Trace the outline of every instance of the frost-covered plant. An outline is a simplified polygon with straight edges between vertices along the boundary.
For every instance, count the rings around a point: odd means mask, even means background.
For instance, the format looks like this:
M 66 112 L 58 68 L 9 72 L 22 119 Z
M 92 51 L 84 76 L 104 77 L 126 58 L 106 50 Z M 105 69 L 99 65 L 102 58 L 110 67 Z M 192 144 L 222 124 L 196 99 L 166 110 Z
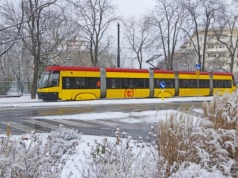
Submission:
M 178 171 L 170 176 L 170 178 L 183 178 L 187 177 L 194 178 L 192 177 L 201 178 L 211 178 L 211 177 L 215 178 L 219 178 L 224 177 L 222 173 L 219 170 L 215 169 L 211 171 L 209 171 L 206 169 L 202 168 L 202 166 L 198 164 L 189 162 L 183 162 L 179 167 Z
M 237 130 L 238 124 L 238 97 L 236 93 L 228 94 L 230 93 L 225 93 L 221 96 L 217 93 L 210 102 L 211 103 L 203 102 L 202 109 L 203 107 L 204 116 L 205 116 L 213 123 L 213 127 L 216 129 L 220 128 L 225 129 L 232 129 Z
M 237 96 L 234 94 L 230 95 L 225 93 L 223 96 L 215 95 L 209 106 L 209 104 L 205 102 L 203 103 L 204 115 L 209 119 L 203 118 L 197 119 L 194 117 L 184 114 L 178 113 L 170 115 L 170 117 L 165 120 L 160 122 L 158 128 L 158 142 L 157 140 L 159 158 L 158 167 L 161 176 L 167 177 L 175 174 L 179 170 L 185 170 L 193 163 L 197 164 L 202 169 L 204 169 L 210 172 L 216 170 L 220 173 L 226 176 L 232 175 L 238 171 L 236 168 L 238 164 L 238 146 L 237 113 L 238 109 L 237 100 Z
M 194 135 L 194 132 L 199 129 L 199 120 L 194 118 L 190 115 L 178 112 L 172 114 L 164 120 L 160 121 L 158 125 L 158 138 L 157 143 L 158 153 L 160 157 L 159 160 L 160 160 L 158 164 L 160 172 L 160 177 L 168 177 L 171 173 L 176 171 L 181 163 L 188 160 L 192 158 L 191 154 L 192 155 L 196 155 L 196 151 L 193 147 L 193 143 L 196 138 Z
M 236 164 L 237 166 L 238 167 L 238 94 L 234 92 L 235 93 L 229 94 L 230 93 L 225 93 L 221 96 L 217 93 L 210 102 L 211 103 L 204 102 L 203 104 L 203 108 L 204 114 L 207 118 L 212 124 L 212 128 L 215 130 L 218 135 L 219 138 L 217 140 L 220 144 L 222 148 L 224 148 L 228 153 L 228 157 L 235 160 L 234 165 Z M 220 168 L 224 171 L 222 172 L 226 172 L 227 169 L 223 167 Z M 238 172 L 238 168 L 237 167 L 236 171 Z
M 213 125 L 212 129 L 213 127 L 219 135 L 219 141 L 222 146 L 229 152 L 229 157 L 236 159 L 237 162 L 238 160 L 238 95 L 235 93 L 232 94 L 226 93 L 223 96 L 215 95 L 208 105 L 207 101 L 203 103 L 203 108 L 204 114 L 207 118 L 208 120 L 212 122 Z
M 8 178 L 13 177 L 32 177 L 36 178 L 51 177 L 59 177 L 67 159 L 68 155 L 71 154 L 75 147 L 76 142 L 75 140 L 67 141 L 60 137 L 56 138 L 55 137 L 57 131 L 53 131 L 53 136 L 49 134 L 48 136 L 44 135 L 43 139 L 41 134 L 37 134 L 33 133 L 30 135 L 15 138 L 3 137 L 0 144 L 0 177 Z
M 52 137 L 56 139 L 57 138 L 62 139 L 66 141 L 81 139 L 81 133 L 78 133 L 78 130 L 72 129 L 67 128 L 62 125 L 59 126 L 59 127 L 54 130 L 51 131 L 51 133 Z
M 151 177 L 149 178 L 157 177 L 155 173 L 156 171 L 156 166 L 157 160 L 156 151 L 153 145 L 151 144 L 139 141 L 133 141 L 130 137 L 127 139 L 121 139 L 123 138 L 118 139 L 118 130 L 116 131 L 117 137 L 115 140 L 110 142 L 106 137 L 102 143 L 100 143 L 95 139 L 95 145 L 90 147 L 90 155 L 86 155 L 86 161 L 82 169 L 78 168 L 81 175 L 86 178 L 105 178 L 105 177 L 109 178 L 113 177 L 122 178 Z

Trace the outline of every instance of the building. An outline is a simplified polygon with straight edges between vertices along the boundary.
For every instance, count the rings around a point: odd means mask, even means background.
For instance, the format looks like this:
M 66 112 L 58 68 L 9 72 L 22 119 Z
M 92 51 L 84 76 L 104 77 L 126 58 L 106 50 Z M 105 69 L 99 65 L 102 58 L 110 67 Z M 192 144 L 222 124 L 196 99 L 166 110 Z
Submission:
M 226 45 L 226 43 L 230 49 L 235 48 L 237 44 L 236 43 L 237 38 L 238 34 L 238 29 L 233 30 L 233 35 L 231 35 L 230 30 L 231 29 L 227 29 L 223 30 L 222 35 L 220 35 L 219 39 L 225 43 L 218 41 L 218 30 L 214 32 L 214 29 L 210 29 L 208 32 L 206 45 L 205 46 L 205 70 L 210 71 L 216 70 L 217 69 L 222 68 L 228 71 L 230 71 L 230 67 L 232 54 L 231 54 Z M 187 60 L 191 60 L 193 63 L 195 62 L 193 61 L 198 62 L 198 58 L 196 53 L 194 49 L 194 43 L 197 48 L 197 35 L 190 36 L 192 40 L 188 40 L 184 42 L 180 48 L 180 53 L 183 54 L 189 54 L 190 56 L 187 56 Z M 204 40 L 205 36 L 204 35 L 204 31 L 199 31 L 199 43 L 201 59 L 203 56 Z M 238 50 L 236 50 L 234 58 L 233 73 L 238 73 Z M 192 60 L 191 59 L 191 54 L 193 54 L 192 56 L 196 58 L 195 60 Z M 231 42 L 231 40 L 233 44 L 233 48 Z M 191 65 L 195 66 L 195 64 L 191 64 Z

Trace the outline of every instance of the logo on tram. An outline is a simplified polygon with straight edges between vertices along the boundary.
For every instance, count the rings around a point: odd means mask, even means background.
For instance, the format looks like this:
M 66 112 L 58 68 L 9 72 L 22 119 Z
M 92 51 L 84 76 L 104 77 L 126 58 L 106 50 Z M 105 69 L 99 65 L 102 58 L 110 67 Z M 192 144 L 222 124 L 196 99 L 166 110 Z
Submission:
M 134 94 L 134 93 L 133 89 L 126 89 L 124 93 L 125 98 L 132 98 Z

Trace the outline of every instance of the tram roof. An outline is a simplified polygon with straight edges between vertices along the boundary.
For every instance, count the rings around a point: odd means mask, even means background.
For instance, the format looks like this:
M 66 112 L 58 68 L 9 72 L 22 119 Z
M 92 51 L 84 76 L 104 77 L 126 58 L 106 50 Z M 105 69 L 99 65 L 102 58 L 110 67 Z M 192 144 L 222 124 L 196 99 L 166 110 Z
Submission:
M 78 66 L 63 66 L 56 65 L 52 66 L 49 66 L 44 70 L 49 71 L 61 71 L 59 70 L 66 71 L 100 71 L 100 67 L 96 67 Z M 105 68 L 106 72 L 122 72 L 139 73 L 148 73 L 149 71 L 149 69 L 141 69 L 123 68 Z M 208 75 L 211 73 L 214 75 L 223 75 L 230 76 L 234 75 L 232 73 L 224 72 L 206 72 L 202 71 L 201 70 L 200 75 Z M 151 69 L 155 72 L 153 73 L 166 73 L 170 74 L 175 72 L 176 71 L 170 70 L 165 70 L 155 69 Z M 196 74 L 196 71 L 178 71 L 179 74 Z
M 138 73 L 149 73 L 149 70 L 147 69 L 139 69 L 125 68 L 105 68 L 106 72 L 123 72 Z
M 98 67 L 92 67 L 76 66 L 49 66 L 44 70 L 48 70 L 61 71 L 100 71 L 100 68 Z

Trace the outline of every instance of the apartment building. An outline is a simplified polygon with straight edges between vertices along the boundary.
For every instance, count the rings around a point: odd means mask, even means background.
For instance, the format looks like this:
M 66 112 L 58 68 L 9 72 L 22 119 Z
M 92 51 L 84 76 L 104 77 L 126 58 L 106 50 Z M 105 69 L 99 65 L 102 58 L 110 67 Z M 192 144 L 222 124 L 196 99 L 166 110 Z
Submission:
M 210 71 L 222 69 L 224 69 L 230 72 L 231 54 L 226 45 L 218 41 L 215 33 L 213 29 L 210 29 L 208 33 L 205 52 L 206 57 L 205 66 L 205 70 Z M 197 62 L 198 62 L 198 58 L 195 52 L 193 42 L 197 48 L 197 36 L 193 34 L 192 39 L 193 40 L 188 40 L 184 42 L 182 46 L 180 48 L 180 53 L 186 54 L 190 54 L 190 58 L 189 59 L 189 55 L 187 60 L 191 60 L 192 63 Z M 233 30 L 233 35 L 231 35 L 230 31 L 231 30 L 227 29 L 226 30 L 225 29 L 220 37 L 220 41 L 221 40 L 229 46 L 229 48 L 232 48 L 231 42 L 232 40 L 233 46 L 234 47 L 235 47 L 237 38 L 238 38 L 238 29 Z M 199 35 L 200 53 L 202 58 L 204 43 L 204 32 L 200 30 Z M 235 55 L 233 69 L 233 73 L 238 73 L 238 50 L 236 50 Z M 191 53 L 194 59 L 191 59 Z M 189 65 L 194 65 L 195 67 L 195 64 L 191 64 Z

